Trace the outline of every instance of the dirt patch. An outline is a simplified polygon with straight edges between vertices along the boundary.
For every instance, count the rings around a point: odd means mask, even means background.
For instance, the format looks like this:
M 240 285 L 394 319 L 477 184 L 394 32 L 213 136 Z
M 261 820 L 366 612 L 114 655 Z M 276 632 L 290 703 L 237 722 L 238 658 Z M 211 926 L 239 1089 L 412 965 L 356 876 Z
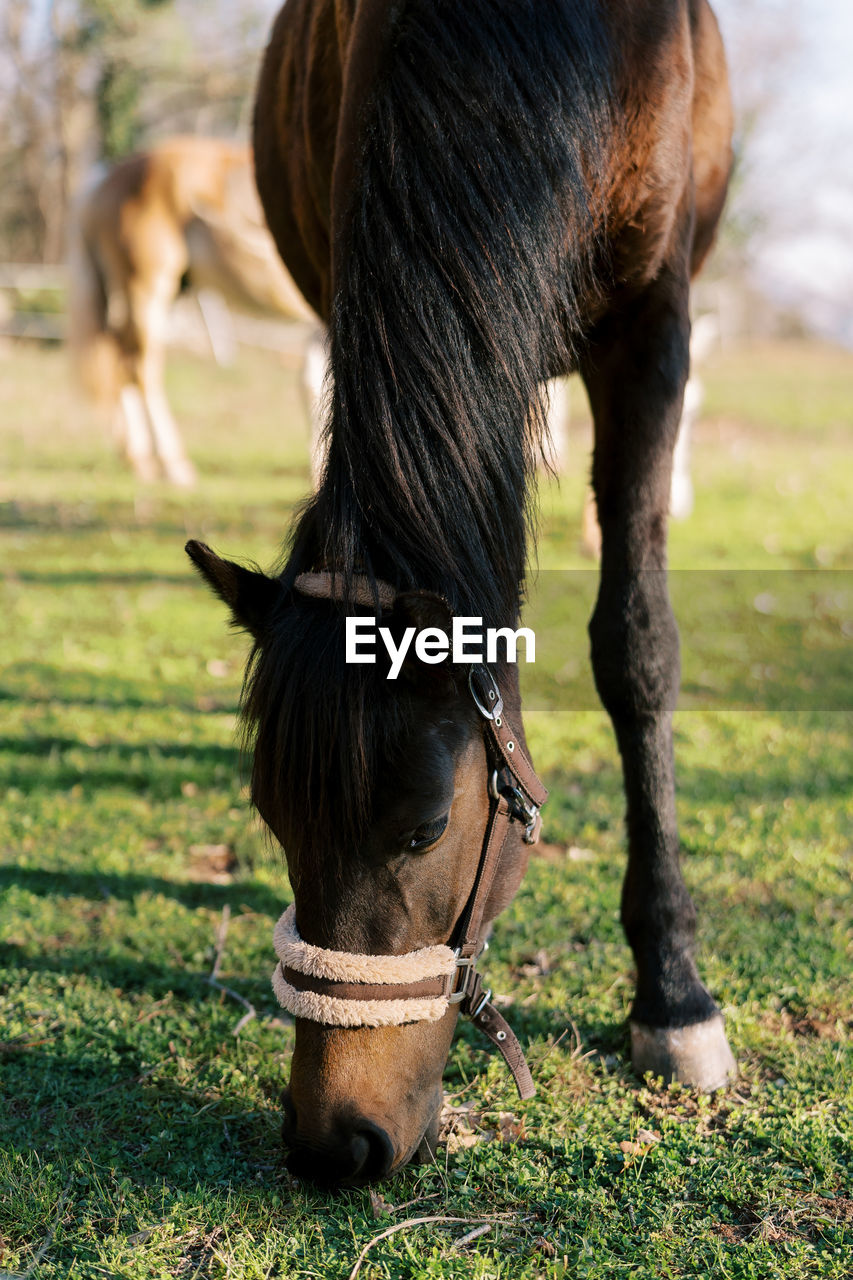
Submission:
M 226 1260 L 216 1246 L 224 1231 L 223 1227 L 215 1227 L 211 1232 L 207 1233 L 195 1243 L 187 1247 L 171 1268 L 171 1274 L 177 1277 L 189 1276 L 201 1280 L 215 1273 L 221 1274 L 224 1263 L 226 1271 L 230 1269 Z
M 222 884 L 230 884 L 233 880 L 233 871 L 238 861 L 232 848 L 226 844 L 198 844 L 188 847 L 189 863 L 186 873 L 189 880 L 199 883 Z
M 545 862 L 562 864 L 567 861 L 580 863 L 595 861 L 596 855 L 594 851 L 580 846 L 555 843 L 540 840 L 534 847 L 532 856 Z
M 735 1221 L 715 1223 L 712 1229 L 715 1235 L 732 1245 L 740 1245 L 753 1240 L 762 1240 L 772 1244 L 782 1244 L 798 1239 L 813 1242 L 819 1239 L 827 1227 L 834 1228 L 853 1225 L 853 1199 L 845 1196 L 829 1197 L 810 1194 L 796 1197 L 791 1203 L 766 1205 L 759 1210 L 747 1207 L 735 1212 Z
M 786 1033 L 798 1038 L 811 1038 L 842 1041 L 847 1039 L 853 1029 L 853 1019 L 827 1006 L 807 1012 L 794 1008 L 784 1008 L 779 1011 L 768 1011 L 761 1019 L 762 1026 L 777 1034 Z

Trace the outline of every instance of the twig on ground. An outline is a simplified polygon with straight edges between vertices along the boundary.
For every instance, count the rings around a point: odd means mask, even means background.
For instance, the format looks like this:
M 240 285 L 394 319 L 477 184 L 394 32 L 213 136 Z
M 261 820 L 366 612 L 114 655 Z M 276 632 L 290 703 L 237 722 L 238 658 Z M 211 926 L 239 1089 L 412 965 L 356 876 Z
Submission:
M 230 917 L 230 905 L 224 904 L 222 911 L 222 916 L 217 932 L 214 963 L 211 973 L 206 980 L 207 984 L 231 997 L 244 1006 L 247 1011 L 240 1019 L 232 1031 L 232 1035 L 237 1036 L 248 1023 L 257 1016 L 256 1011 L 251 1002 L 239 993 L 219 981 L 218 976 L 224 952 L 225 943 Z
M 420 1196 L 397 1205 L 389 1206 L 388 1212 L 396 1213 L 415 1204 L 421 1204 L 432 1199 L 436 1199 L 441 1193 L 437 1192 L 424 1196 Z
M 174 997 L 170 990 L 165 997 L 155 1002 L 151 1009 L 144 1013 L 139 1015 L 136 1020 L 137 1025 L 144 1023 L 157 1015 L 165 1005 L 172 1001 Z
M 6 1042 L 0 1042 L 0 1053 L 11 1053 L 31 1048 L 37 1047 L 50 1042 L 51 1037 L 44 1037 L 37 1040 L 28 1040 L 16 1039 Z
M 469 1218 L 439 1215 L 407 1219 L 386 1229 L 371 1239 L 364 1247 L 358 1257 L 349 1275 L 348 1280 L 355 1280 L 370 1249 L 379 1242 L 403 1230 L 417 1226 L 434 1223 L 460 1224 L 471 1225 L 483 1225 L 488 1228 L 497 1223 L 504 1222 L 515 1215 Z
M 485 1234 L 492 1229 L 493 1223 L 485 1223 L 470 1231 L 458 1239 L 453 1242 L 451 1248 L 458 1250 L 463 1248 L 474 1240 Z

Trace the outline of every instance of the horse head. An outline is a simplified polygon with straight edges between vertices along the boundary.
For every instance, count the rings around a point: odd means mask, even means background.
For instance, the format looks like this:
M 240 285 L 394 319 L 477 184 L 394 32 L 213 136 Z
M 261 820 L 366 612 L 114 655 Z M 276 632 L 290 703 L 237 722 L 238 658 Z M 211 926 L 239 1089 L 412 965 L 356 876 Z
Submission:
M 474 964 L 491 920 L 512 900 L 524 873 L 537 805 L 503 798 L 498 788 L 525 751 L 508 724 L 519 724 L 518 682 L 505 667 L 498 673 L 507 709 L 499 716 L 501 694 L 488 670 L 473 684 L 471 668 L 407 657 L 396 679 L 388 679 L 389 665 L 347 662 L 345 616 L 371 614 L 367 599 L 336 600 L 334 590 L 304 592 L 218 557 L 202 544 L 190 543 L 187 550 L 202 574 L 256 641 L 246 680 L 244 716 L 253 746 L 252 799 L 284 851 L 296 903 L 277 930 L 276 992 L 296 1018 L 296 1041 L 285 1105 L 284 1135 L 292 1172 L 325 1184 L 358 1183 L 385 1175 L 434 1150 L 442 1097 L 441 1081 L 460 1005 L 489 1031 L 486 1011 L 506 1027 L 481 993 Z M 409 628 L 451 630 L 450 608 L 429 591 L 390 591 L 382 602 L 377 591 L 374 604 L 390 634 L 399 640 Z M 506 1055 L 506 1038 L 508 1028 L 492 1035 Z

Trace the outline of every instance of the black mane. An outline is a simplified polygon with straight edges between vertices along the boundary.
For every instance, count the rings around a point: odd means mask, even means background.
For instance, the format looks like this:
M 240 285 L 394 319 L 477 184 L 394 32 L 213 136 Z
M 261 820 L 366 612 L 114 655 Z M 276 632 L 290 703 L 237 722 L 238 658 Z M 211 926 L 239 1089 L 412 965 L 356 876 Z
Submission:
M 333 395 L 327 431 L 328 463 L 320 490 L 299 522 L 291 565 L 292 573 L 323 563 L 349 571 L 361 565 L 399 586 L 435 589 L 455 608 L 501 625 L 516 616 L 523 584 L 530 509 L 528 484 L 544 425 L 541 381 L 570 365 L 579 294 L 588 290 L 595 228 L 589 187 L 602 169 L 602 117 L 607 108 L 608 58 L 590 24 L 590 7 L 570 0 L 406 0 L 398 9 L 377 83 L 367 106 L 355 186 L 336 257 L 330 336 Z
M 299 520 L 282 582 L 288 592 L 298 572 L 323 567 L 374 574 L 400 588 L 427 588 L 444 596 L 454 613 L 482 617 L 486 626 L 513 622 L 519 613 L 531 516 L 529 480 L 544 430 L 543 379 L 570 366 L 581 298 L 591 289 L 596 217 L 591 194 L 607 164 L 599 140 L 607 135 L 609 65 L 587 5 L 563 0 L 407 0 L 396 7 L 379 76 L 366 105 L 353 191 L 336 252 L 330 336 L 333 383 L 324 480 Z M 257 653 L 247 681 L 246 716 L 257 734 L 253 794 L 263 814 L 279 799 L 292 808 L 302 796 L 318 844 L 356 838 L 367 817 L 378 753 L 390 749 L 404 730 L 405 716 L 377 668 L 345 666 L 341 611 L 291 595 L 291 602 Z

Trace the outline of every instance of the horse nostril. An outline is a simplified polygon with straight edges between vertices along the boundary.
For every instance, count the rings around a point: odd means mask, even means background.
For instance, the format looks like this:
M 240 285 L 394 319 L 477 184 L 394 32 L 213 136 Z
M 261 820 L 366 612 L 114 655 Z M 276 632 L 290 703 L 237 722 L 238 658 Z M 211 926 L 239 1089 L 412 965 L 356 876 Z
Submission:
M 353 1176 L 365 1181 L 371 1181 L 380 1179 L 388 1174 L 394 1161 L 395 1152 L 391 1140 L 386 1132 L 378 1126 L 365 1121 L 354 1135 L 350 1145 L 353 1155 L 357 1161 Z
M 289 1148 L 286 1163 L 290 1173 L 322 1186 L 359 1185 L 382 1178 L 389 1172 L 394 1161 L 395 1152 L 390 1138 L 380 1127 L 362 1119 L 358 1127 L 350 1132 L 337 1147 L 301 1141 L 296 1137 L 295 1117 L 291 1105 L 285 1116 L 283 1130 L 285 1144 Z

